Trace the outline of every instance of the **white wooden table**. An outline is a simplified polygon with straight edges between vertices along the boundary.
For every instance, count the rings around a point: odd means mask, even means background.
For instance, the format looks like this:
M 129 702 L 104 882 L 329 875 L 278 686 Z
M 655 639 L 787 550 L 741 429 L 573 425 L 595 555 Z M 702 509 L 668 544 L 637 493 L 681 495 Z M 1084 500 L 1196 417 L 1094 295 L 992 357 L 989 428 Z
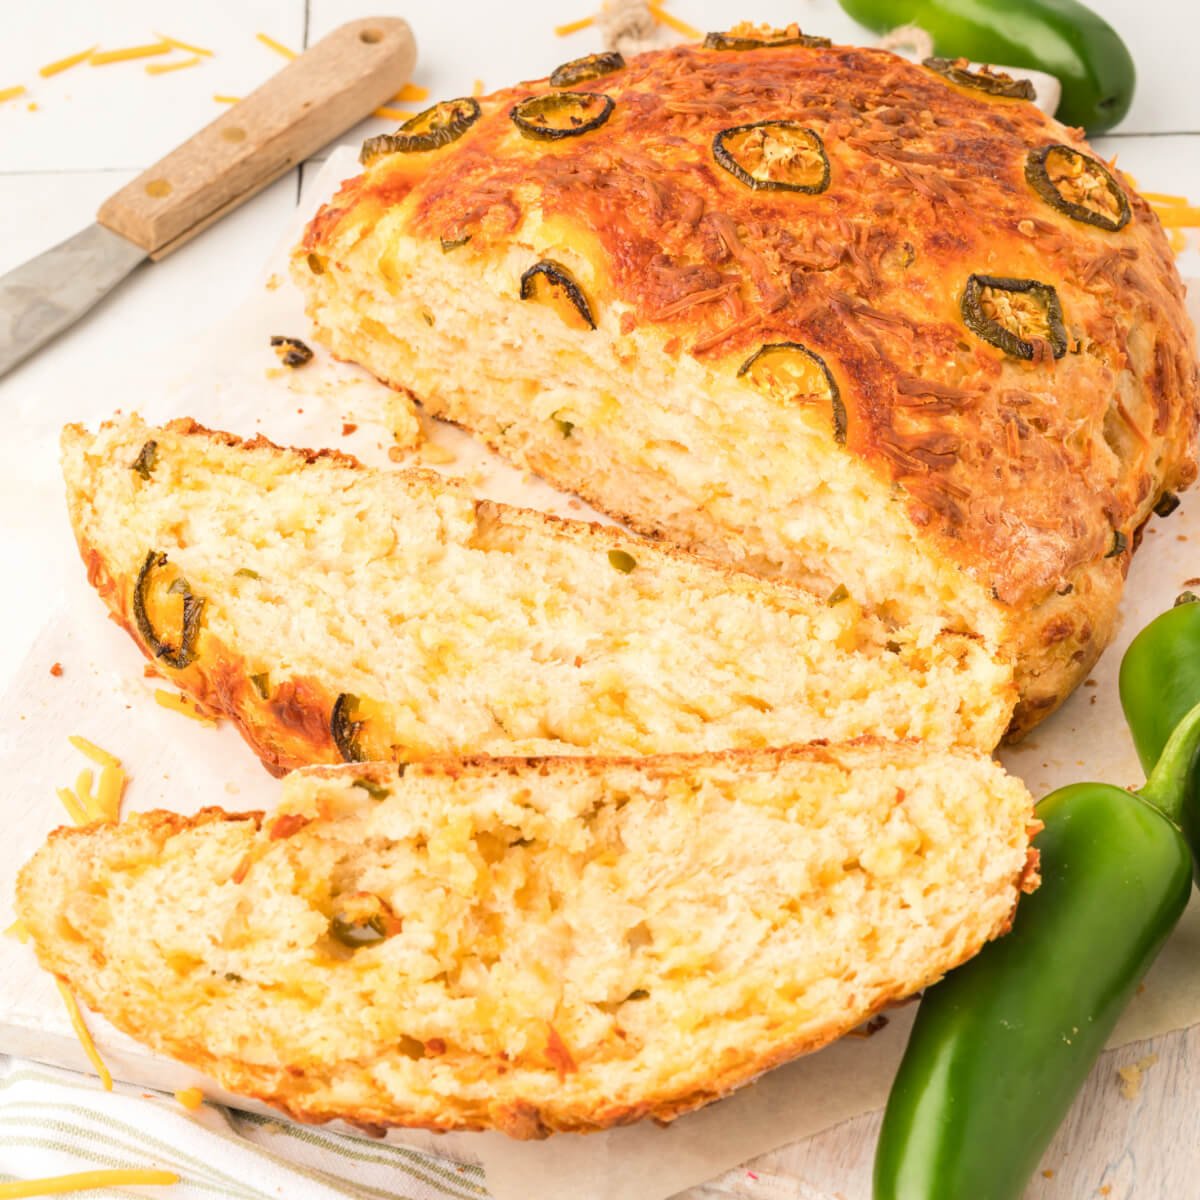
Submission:
M 101 200 L 220 111 L 213 94 L 243 95 L 279 67 L 282 60 L 254 38 L 259 31 L 298 49 L 352 16 L 394 13 L 410 19 L 420 52 L 415 79 L 438 97 L 469 92 L 477 78 L 490 90 L 520 78 L 537 77 L 561 60 L 600 48 L 595 30 L 556 39 L 553 26 L 589 12 L 597 0 L 527 0 L 502 6 L 493 0 L 450 0 L 425 6 L 394 0 L 245 0 L 222 4 L 183 0 L 46 0 L 21 4 L 8 0 L 0 40 L 0 89 L 24 82 L 30 94 L 0 105 L 0 272 L 23 261 L 90 222 Z M 8 431 L 86 387 L 96 363 L 135 358 L 151 346 L 167 345 L 213 322 L 244 296 L 314 173 L 308 165 L 293 172 L 162 264 L 141 269 L 86 321 L 0 384 L 0 407 Z M 1049 1153 L 1028 1195 L 1043 1200 L 1188 1200 L 1200 1191 L 1200 1028 L 1115 1051 L 1102 1061 Z M 1149 190 L 1200 196 L 1200 91 L 1194 75 L 1200 8 L 1190 0 L 1091 0 L 1131 45 L 1141 76 L 1135 107 L 1118 132 L 1095 143 Z M 878 1113 L 860 1118 L 761 1159 L 761 1167 L 795 1173 L 817 1192 L 849 1200 L 867 1200 Z M 46 572 L 33 539 L 22 533 L 20 514 L 7 513 L 1 529 L 6 585 L 0 605 L 0 687 L 16 667 L 61 583 Z M 743 17 L 801 26 L 846 41 L 864 37 L 830 0 L 673 0 L 672 11 L 702 29 L 723 28 Z M 37 67 L 96 43 L 120 47 L 154 40 L 156 31 L 212 48 L 217 54 L 198 68 L 150 77 L 141 62 L 80 69 L 40 81 Z M 1115 1069 L 1151 1053 L 1159 1055 L 1136 1100 L 1121 1098 Z M 1200 276 L 1198 237 L 1193 231 L 1179 265 L 1185 275 Z M 372 120 L 346 140 L 388 127 Z M 61 502 L 31 488 L 30 504 Z M 131 399 L 113 396 L 113 408 Z

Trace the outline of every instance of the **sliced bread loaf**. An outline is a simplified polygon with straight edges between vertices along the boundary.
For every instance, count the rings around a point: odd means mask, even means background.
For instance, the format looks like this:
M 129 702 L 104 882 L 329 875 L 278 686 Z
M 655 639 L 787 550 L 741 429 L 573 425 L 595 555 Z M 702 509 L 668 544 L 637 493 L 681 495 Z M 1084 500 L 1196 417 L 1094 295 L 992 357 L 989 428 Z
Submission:
M 412 760 L 440 754 L 636 753 L 761 747 L 868 733 L 992 749 L 1005 728 L 1015 698 L 1010 669 L 970 636 L 889 625 L 863 613 L 853 596 L 824 597 L 719 567 L 612 530 L 473 499 L 464 486 L 430 473 L 373 470 L 337 453 L 288 450 L 203 429 L 186 420 L 156 429 L 125 416 L 94 434 L 69 426 L 62 440 L 69 509 L 89 578 L 113 613 L 166 675 L 207 707 L 232 718 L 271 771 L 340 760 Z
M 1019 891 L 1035 884 L 1032 800 L 1021 784 L 980 755 L 867 740 L 851 745 L 635 759 L 501 759 L 309 769 L 287 777 L 276 813 L 140 813 L 122 824 L 58 830 L 20 873 L 17 907 L 43 963 L 121 1029 L 242 1093 L 276 1104 L 298 1119 L 451 1129 L 497 1128 L 520 1138 L 600 1128 L 649 1116 L 668 1120 L 850 1030 L 885 1005 L 923 988 L 1007 928 Z

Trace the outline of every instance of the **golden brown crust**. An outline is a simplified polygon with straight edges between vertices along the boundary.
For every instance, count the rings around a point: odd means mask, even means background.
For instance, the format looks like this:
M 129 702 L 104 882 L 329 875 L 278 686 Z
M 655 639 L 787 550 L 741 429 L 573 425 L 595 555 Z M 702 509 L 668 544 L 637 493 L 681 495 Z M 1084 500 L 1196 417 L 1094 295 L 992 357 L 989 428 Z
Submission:
M 596 268 L 595 307 L 622 306 L 625 326 L 657 330 L 667 344 L 730 376 L 761 343 L 794 340 L 817 351 L 831 368 L 848 413 L 847 446 L 882 482 L 903 489 L 908 518 L 930 545 L 991 592 L 1008 623 L 1023 696 L 1013 728 L 1026 728 L 1048 713 L 1085 675 L 1110 636 L 1135 537 L 1160 495 L 1192 483 L 1198 394 L 1192 330 L 1169 247 L 1152 210 L 1116 171 L 1134 215 L 1117 233 L 1073 220 L 1052 208 L 1025 180 L 1026 158 L 1039 147 L 1062 142 L 1093 155 L 1078 131 L 1065 130 L 1028 103 L 987 97 L 882 51 L 845 47 L 718 52 L 687 45 L 634 57 L 625 69 L 578 86 L 614 99 L 612 118 L 588 135 L 549 143 L 520 137 L 508 115 L 513 104 L 547 89 L 545 80 L 520 85 L 480 100 L 483 116 L 460 140 L 434 153 L 384 156 L 344 187 L 310 224 L 301 250 L 340 260 L 386 216 L 403 215 L 388 236 L 455 240 L 470 234 L 473 257 L 502 254 L 531 214 L 573 230 Z M 1014 359 L 965 328 L 959 302 L 971 273 L 1043 280 L 1058 289 L 1069 346 L 1064 358 Z M 818 195 L 748 189 L 713 161 L 712 137 L 724 127 L 786 117 L 819 133 L 831 164 L 830 186 Z M 619 512 L 643 532 L 672 533 L 670 518 Z M 586 478 L 567 481 L 590 499 Z

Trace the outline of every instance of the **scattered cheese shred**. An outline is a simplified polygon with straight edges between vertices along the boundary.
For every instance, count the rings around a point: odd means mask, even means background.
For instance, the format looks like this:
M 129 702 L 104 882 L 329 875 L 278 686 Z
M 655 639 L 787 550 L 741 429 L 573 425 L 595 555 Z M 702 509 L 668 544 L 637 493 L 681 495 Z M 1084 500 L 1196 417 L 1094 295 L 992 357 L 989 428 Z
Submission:
M 74 793 L 68 788 L 62 787 L 57 789 L 57 794 L 71 819 L 78 825 L 82 826 L 89 823 L 87 815 Z
M 97 1170 L 25 1181 L 16 1181 L 0 1184 L 0 1200 L 22 1200 L 27 1197 L 36 1197 L 112 1187 L 176 1184 L 180 1181 L 179 1175 L 173 1172 L 153 1169 L 128 1168 L 124 1169 Z
M 4 936 L 14 938 L 24 944 L 28 942 L 30 935 L 27 928 L 22 920 L 18 918 L 3 931 Z
M 555 34 L 560 37 L 564 37 L 589 27 L 594 23 L 595 18 L 591 15 L 583 18 L 557 26 L 554 30 Z
M 188 697 L 182 694 L 169 692 L 163 689 L 156 689 L 154 696 L 156 701 L 160 706 L 180 713 L 203 724 L 214 726 L 218 724 L 216 720 L 199 711 Z
M 1168 243 L 1172 251 L 1177 254 L 1182 252 L 1186 248 L 1187 240 L 1181 229 L 1173 228 L 1168 231 Z
M 148 74 L 158 75 L 185 69 L 199 65 L 202 61 L 201 56 L 194 56 L 190 58 L 171 63 L 157 63 L 149 64 L 144 68 Z
M 294 59 L 298 56 L 296 52 L 285 46 L 265 33 L 260 32 L 255 35 L 257 40 L 264 45 L 281 55 L 289 59 Z
M 121 768 L 121 760 L 89 740 L 79 735 L 72 735 L 68 737 L 69 743 L 93 762 L 101 766 Z
M 179 1104 L 190 1111 L 197 1111 L 204 1104 L 204 1094 L 197 1086 L 174 1091 L 174 1097 Z
M 99 47 L 94 45 L 84 50 L 47 64 L 39 68 L 38 74 L 44 78 L 48 78 L 87 61 Z
M 666 11 L 654 0 L 648 0 L 647 7 L 651 14 L 658 23 L 664 25 L 686 37 L 697 40 L 702 36 L 700 31 Z
M 199 55 L 205 57 L 211 57 L 213 53 L 212 49 L 207 49 L 155 31 L 155 35 L 164 41 L 169 43 L 173 47 L 195 55 Z
M 476 79 L 473 84 L 472 95 L 474 97 L 479 97 L 483 96 L 485 89 L 484 83 L 482 79 Z
M 98 798 L 92 794 L 94 775 L 91 769 L 83 769 L 77 778 L 75 786 L 75 795 L 87 816 L 89 822 L 102 820 L 104 815 L 99 806 Z
M 120 807 L 126 781 L 126 775 L 120 767 L 105 766 L 101 769 L 97 795 L 97 806 L 101 819 L 117 822 L 120 818 Z
M 111 1075 L 100 1056 L 84 1021 L 74 995 L 64 983 L 56 977 L 55 982 L 63 998 L 73 1028 L 86 1054 L 96 1071 L 105 1090 L 111 1092 L 113 1084 Z
M 1163 226 L 1167 228 L 1187 228 L 1200 226 L 1200 207 L 1181 205 L 1156 209 L 1156 213 Z
M 392 99 L 401 102 L 418 102 L 427 99 L 430 93 L 428 89 L 410 82 L 406 84 Z
M 98 51 L 91 54 L 88 60 L 91 66 L 99 66 L 136 59 L 170 54 L 173 48 L 169 42 L 163 40 L 158 42 L 108 51 Z
M 4 89 L 0 89 L 0 102 L 2 102 L 17 98 L 25 94 L 27 90 L 24 85 L 18 85 Z
M 222 94 L 213 94 L 213 100 L 218 103 L 227 104 L 235 104 L 240 102 L 241 97 Z
M 1153 205 L 1185 205 L 1189 202 L 1186 197 L 1152 192 L 1143 192 L 1141 196 Z
M 395 120 L 405 120 L 416 114 L 410 110 L 402 110 L 389 107 L 381 107 L 373 111 L 373 115 L 382 119 Z

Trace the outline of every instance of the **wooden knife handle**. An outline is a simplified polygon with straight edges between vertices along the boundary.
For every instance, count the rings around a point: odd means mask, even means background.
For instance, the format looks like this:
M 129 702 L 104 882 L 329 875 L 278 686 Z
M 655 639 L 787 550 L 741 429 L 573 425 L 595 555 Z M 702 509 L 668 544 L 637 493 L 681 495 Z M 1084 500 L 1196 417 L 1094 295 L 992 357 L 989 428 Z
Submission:
M 104 202 L 97 215 L 98 222 L 146 250 L 152 259 L 160 259 L 341 134 L 395 94 L 409 79 L 416 59 L 416 43 L 406 20 L 381 16 L 353 21 L 334 30 L 261 86 Z

